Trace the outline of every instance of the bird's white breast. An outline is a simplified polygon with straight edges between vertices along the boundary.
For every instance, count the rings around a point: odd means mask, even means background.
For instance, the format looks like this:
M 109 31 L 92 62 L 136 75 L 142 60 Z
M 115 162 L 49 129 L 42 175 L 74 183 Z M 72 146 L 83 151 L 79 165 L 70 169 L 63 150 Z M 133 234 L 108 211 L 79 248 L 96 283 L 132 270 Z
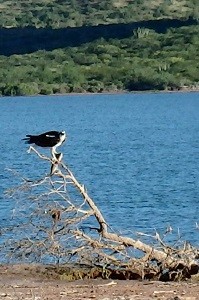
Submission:
M 57 144 L 56 147 L 61 146 L 59 145 L 63 145 L 61 144 L 65 141 L 66 137 L 66 134 L 65 133 L 62 135 L 60 135 L 60 140 Z

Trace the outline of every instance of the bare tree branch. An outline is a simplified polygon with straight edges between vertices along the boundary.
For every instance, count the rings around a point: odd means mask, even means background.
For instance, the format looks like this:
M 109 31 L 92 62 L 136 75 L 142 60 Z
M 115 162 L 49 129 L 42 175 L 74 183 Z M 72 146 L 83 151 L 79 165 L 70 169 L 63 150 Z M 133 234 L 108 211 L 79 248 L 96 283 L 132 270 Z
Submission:
M 12 249 L 10 253 L 12 257 L 20 256 L 24 259 L 49 260 L 53 260 L 65 262 L 71 260 L 76 263 L 79 262 L 92 266 L 108 266 L 112 268 L 112 272 L 120 267 L 122 271 L 135 272 L 135 268 L 142 278 L 147 274 L 148 270 L 155 275 L 160 277 L 164 275 L 166 270 L 169 272 L 186 270 L 185 274 L 190 274 L 198 271 L 198 250 L 187 243 L 181 248 L 165 244 L 164 237 L 173 230 L 169 230 L 161 237 L 157 231 L 154 235 L 147 235 L 141 232 L 137 233 L 140 237 L 145 236 L 158 244 L 158 248 L 154 243 L 147 244 L 140 240 L 118 234 L 111 229 L 100 210 L 88 193 L 84 185 L 79 182 L 67 165 L 62 162 L 48 157 L 41 154 L 31 146 L 30 151 L 37 155 L 41 159 L 49 163 L 51 172 L 46 176 L 38 180 L 34 180 L 22 178 L 22 184 L 10 191 L 10 196 L 17 201 L 17 207 L 13 216 L 15 218 L 24 216 L 23 223 L 21 220 L 18 227 L 13 226 L 10 230 L 14 233 L 14 237 L 5 243 Z M 139 259 L 135 254 L 136 250 L 140 252 Z M 56 166 L 52 173 L 52 164 Z M 24 203 L 26 203 L 26 208 L 24 211 Z

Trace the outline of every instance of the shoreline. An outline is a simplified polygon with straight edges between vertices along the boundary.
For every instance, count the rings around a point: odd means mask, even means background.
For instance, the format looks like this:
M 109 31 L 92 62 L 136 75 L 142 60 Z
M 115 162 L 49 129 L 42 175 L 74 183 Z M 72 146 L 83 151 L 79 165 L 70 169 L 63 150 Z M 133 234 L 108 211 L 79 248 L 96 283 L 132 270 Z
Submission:
M 85 299 L 89 300 L 93 299 L 102 300 L 146 300 L 150 299 L 171 300 L 197 300 L 199 293 L 199 286 L 197 281 L 168 282 L 140 280 L 119 280 L 103 279 L 99 278 L 95 279 L 82 279 L 74 281 L 69 281 L 57 279 L 50 276 L 46 277 L 44 266 L 35 264 L 19 264 L 17 265 L 0 265 L 0 299 L 21 299 L 64 300 L 81 300 Z
M 17 95 L 10 96 L 0 95 L 0 99 L 3 98 L 10 98 L 33 97 L 53 97 L 72 96 L 83 96 L 102 95 L 123 95 L 127 94 L 128 95 L 147 94 L 167 94 L 194 93 L 199 93 L 199 88 L 194 89 L 188 88 L 183 88 L 185 89 L 173 90 L 157 90 L 137 91 L 114 91 L 94 92 L 83 92 L 79 93 L 75 92 L 67 93 L 61 93 L 42 95 L 44 94 L 26 95 Z

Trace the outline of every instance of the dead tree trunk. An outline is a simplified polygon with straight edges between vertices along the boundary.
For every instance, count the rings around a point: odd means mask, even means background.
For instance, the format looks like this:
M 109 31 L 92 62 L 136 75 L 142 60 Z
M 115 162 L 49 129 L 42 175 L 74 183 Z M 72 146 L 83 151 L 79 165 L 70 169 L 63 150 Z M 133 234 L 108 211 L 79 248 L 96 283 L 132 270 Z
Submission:
M 48 161 L 51 165 L 51 174 L 45 176 L 40 180 L 35 181 L 24 179 L 20 187 L 11 191 L 11 197 L 17 199 L 18 206 L 24 204 L 24 198 L 30 211 L 30 215 L 26 216 L 27 223 L 20 226 L 20 231 L 25 233 L 18 236 L 12 243 L 14 246 L 13 256 L 21 255 L 23 259 L 28 259 L 42 261 L 70 262 L 88 266 L 101 268 L 103 276 L 115 278 L 151 278 L 173 280 L 177 278 L 186 278 L 198 272 L 197 249 L 185 243 L 181 249 L 164 244 L 159 234 L 156 232 L 154 236 L 151 236 L 151 240 L 159 243 L 158 249 L 153 246 L 153 241 L 151 244 L 147 244 L 138 239 L 130 237 L 123 236 L 111 230 L 104 217 L 94 202 L 88 194 L 84 185 L 80 184 L 67 165 L 60 161 L 55 161 L 48 157 L 42 155 L 31 147 L 31 150 L 41 159 Z M 139 252 L 139 256 L 135 256 L 135 249 Z M 18 233 L 15 227 L 14 232 Z

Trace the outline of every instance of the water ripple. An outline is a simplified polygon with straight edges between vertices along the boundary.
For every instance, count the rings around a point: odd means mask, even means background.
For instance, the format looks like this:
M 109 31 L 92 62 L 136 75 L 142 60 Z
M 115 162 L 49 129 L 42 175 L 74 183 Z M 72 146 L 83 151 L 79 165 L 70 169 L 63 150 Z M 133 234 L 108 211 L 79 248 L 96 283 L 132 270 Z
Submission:
M 27 148 L 21 140 L 27 133 L 38 133 L 49 130 L 66 130 L 69 138 L 62 148 L 65 159 L 80 181 L 86 185 L 89 192 L 101 209 L 111 226 L 118 230 L 129 233 L 138 231 L 151 232 L 159 229 L 162 233 L 168 225 L 173 226 L 176 235 L 180 227 L 184 238 L 198 244 L 198 232 L 195 228 L 195 223 L 199 221 L 198 213 L 199 189 L 199 157 L 198 153 L 199 145 L 198 135 L 199 131 L 199 93 L 169 94 L 152 94 L 103 95 L 42 97 L 0 98 L 1 116 L 0 133 L 1 137 L 0 154 L 0 186 L 1 224 L 9 223 L 15 203 L 6 199 L 3 193 L 8 188 L 16 184 L 18 179 L 5 172 L 5 168 L 11 168 L 28 177 L 35 178 L 47 172 L 46 164 L 34 158 L 26 152 Z

